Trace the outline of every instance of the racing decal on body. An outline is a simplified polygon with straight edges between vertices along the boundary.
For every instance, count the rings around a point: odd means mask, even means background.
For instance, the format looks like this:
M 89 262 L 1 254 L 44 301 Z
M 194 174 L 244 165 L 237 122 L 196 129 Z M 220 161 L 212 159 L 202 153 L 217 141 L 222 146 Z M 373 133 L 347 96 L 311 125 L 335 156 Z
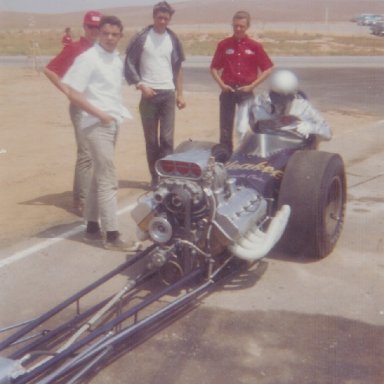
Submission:
M 277 179 L 281 179 L 283 175 L 283 171 L 275 168 L 272 166 L 266 161 L 254 164 L 255 163 L 239 163 L 239 161 L 237 160 L 236 160 L 228 162 L 225 166 L 227 170 L 239 170 L 256 171 L 260 171 L 264 173 L 270 174 L 273 177 Z

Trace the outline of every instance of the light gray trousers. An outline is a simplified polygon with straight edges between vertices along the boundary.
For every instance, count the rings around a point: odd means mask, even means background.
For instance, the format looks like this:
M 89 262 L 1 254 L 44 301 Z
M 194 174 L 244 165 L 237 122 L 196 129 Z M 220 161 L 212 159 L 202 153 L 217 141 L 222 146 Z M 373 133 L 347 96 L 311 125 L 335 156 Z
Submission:
M 90 152 L 81 134 L 80 122 L 81 120 L 81 109 L 70 103 L 69 112 L 70 116 L 74 129 L 77 148 L 77 155 L 75 167 L 73 186 L 73 197 L 74 201 L 85 200 L 88 191 L 91 178 L 92 174 L 92 161 Z
M 84 217 L 86 221 L 100 222 L 101 228 L 105 231 L 118 231 L 117 212 L 117 194 L 118 184 L 114 164 L 115 146 L 119 128 L 116 122 L 106 126 L 98 123 L 89 127 L 81 129 L 81 135 L 83 135 L 84 141 L 90 151 L 93 167 L 92 175 L 86 199 Z

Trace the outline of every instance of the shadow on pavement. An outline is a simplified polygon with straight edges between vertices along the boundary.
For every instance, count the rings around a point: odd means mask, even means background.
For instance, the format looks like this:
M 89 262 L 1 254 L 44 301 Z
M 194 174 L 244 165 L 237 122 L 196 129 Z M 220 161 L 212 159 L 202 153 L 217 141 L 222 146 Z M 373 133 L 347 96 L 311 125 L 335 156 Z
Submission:
M 92 384 L 124 384 L 128 376 L 132 383 L 203 384 L 292 384 L 303 383 L 320 384 L 329 383 L 380 384 L 384 375 L 384 328 L 338 317 L 297 313 L 282 311 L 235 311 L 199 307 L 190 312 L 169 327 L 163 330 L 129 354 L 123 356 L 93 378 Z

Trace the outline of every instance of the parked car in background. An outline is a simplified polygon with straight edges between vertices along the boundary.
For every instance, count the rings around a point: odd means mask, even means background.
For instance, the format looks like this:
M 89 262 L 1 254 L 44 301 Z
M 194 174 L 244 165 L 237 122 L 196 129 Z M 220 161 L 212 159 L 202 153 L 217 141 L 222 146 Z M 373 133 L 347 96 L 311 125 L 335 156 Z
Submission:
M 380 36 L 384 36 L 384 21 L 380 21 L 382 22 L 377 22 L 373 24 L 370 26 L 370 30 L 373 35 Z
M 373 14 L 369 13 L 362 13 L 360 14 L 355 16 L 350 19 L 351 22 L 356 22 L 358 25 L 362 19 L 368 16 L 373 16 Z
M 373 15 L 368 15 L 363 17 L 359 19 L 357 23 L 358 25 L 369 26 L 373 25 L 376 23 L 384 21 L 384 19 L 383 15 L 379 15 L 375 14 Z

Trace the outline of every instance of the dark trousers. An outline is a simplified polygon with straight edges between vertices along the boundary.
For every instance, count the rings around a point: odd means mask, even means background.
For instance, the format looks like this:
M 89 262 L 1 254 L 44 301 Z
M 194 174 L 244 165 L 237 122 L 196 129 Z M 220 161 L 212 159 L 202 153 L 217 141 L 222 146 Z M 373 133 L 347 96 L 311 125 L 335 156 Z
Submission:
M 142 97 L 139 106 L 145 139 L 147 160 L 149 169 L 152 179 L 157 179 L 157 174 L 154 167 L 157 160 L 173 152 L 174 140 L 175 106 L 175 92 L 172 90 L 156 90 L 156 95 L 150 98 L 146 98 Z
M 233 151 L 233 130 L 235 114 L 237 105 L 246 100 L 253 97 L 253 92 L 244 92 L 236 91 L 234 92 L 221 92 L 220 97 L 220 143 L 226 146 L 228 150 L 232 153 Z

